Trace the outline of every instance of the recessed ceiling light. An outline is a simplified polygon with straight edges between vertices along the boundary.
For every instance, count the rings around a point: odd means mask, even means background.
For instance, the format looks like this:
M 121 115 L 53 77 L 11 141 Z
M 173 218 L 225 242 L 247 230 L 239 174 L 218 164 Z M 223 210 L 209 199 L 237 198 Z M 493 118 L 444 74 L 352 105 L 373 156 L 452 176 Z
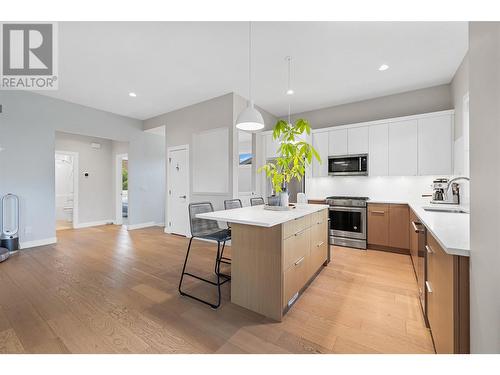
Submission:
M 129 95 L 131 97 L 136 97 L 137 96 L 136 93 L 132 92 L 130 92 Z
M 384 71 L 388 69 L 390 67 L 386 64 L 382 64 L 378 69 L 380 71 Z
M 287 95 L 293 95 L 294 94 L 294 90 L 292 89 L 288 89 L 286 92 Z

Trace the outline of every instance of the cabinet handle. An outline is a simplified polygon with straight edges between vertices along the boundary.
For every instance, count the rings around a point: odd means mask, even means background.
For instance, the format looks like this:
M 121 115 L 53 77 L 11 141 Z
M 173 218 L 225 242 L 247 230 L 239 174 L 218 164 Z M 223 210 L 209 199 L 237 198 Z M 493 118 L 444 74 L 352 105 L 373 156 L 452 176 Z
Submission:
M 412 221 L 411 223 L 412 223 L 414 230 L 417 233 L 423 233 L 424 231 L 418 228 L 417 229 L 417 225 L 423 225 L 419 222 Z
M 294 263 L 295 266 L 299 265 L 305 258 L 306 257 L 302 257 Z
M 318 246 L 316 247 L 321 247 L 324 243 L 324 241 L 322 241 L 316 245 Z
M 433 254 L 434 252 L 432 248 L 430 246 L 426 245 L 425 244 L 425 248 L 428 254 Z
M 429 281 L 426 281 L 425 283 L 427 292 L 430 293 L 432 293 L 432 290 L 431 285 Z
M 381 211 L 373 210 L 375 211 L 370 211 L 371 213 L 376 214 L 380 214 L 384 215 L 385 213 L 385 211 Z
M 302 234 L 307 230 L 305 229 L 302 230 L 294 234 L 296 236 L 298 236 Z

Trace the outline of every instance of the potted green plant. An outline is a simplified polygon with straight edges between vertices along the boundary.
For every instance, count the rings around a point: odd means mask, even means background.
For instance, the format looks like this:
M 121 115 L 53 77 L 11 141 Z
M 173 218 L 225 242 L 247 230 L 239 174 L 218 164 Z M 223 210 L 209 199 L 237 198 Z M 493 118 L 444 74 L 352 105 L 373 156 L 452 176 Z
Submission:
M 280 196 L 280 206 L 288 206 L 289 194 L 287 190 L 288 183 L 294 178 L 300 180 L 304 177 L 307 166 L 311 164 L 314 157 L 321 163 L 321 159 L 318 153 L 310 143 L 300 139 L 300 136 L 305 133 L 309 135 L 311 131 L 308 121 L 304 119 L 297 119 L 294 124 L 288 122 L 280 119 L 276 124 L 273 131 L 273 138 L 280 141 L 280 146 L 278 150 L 278 157 L 259 168 L 259 172 L 264 171 L 268 179 L 270 179 L 273 187 L 274 193 Z

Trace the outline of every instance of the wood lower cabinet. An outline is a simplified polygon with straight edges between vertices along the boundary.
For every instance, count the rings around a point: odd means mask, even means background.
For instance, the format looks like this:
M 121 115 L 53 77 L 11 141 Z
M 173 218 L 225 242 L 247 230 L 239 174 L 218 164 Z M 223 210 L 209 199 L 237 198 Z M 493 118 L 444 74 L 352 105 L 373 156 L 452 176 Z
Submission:
M 368 240 L 368 244 L 373 245 L 383 246 L 385 247 L 389 246 L 389 204 L 368 204 L 368 217 L 367 222 Z
M 285 309 L 294 303 L 301 291 L 327 260 L 328 244 L 327 222 L 328 218 L 328 211 L 325 210 L 309 215 L 303 219 L 303 224 L 297 224 L 295 228 L 296 232 L 292 234 L 289 230 L 284 230 L 289 237 L 283 240 L 283 259 L 284 275 L 283 282 L 284 286 L 283 301 L 283 306 Z
M 431 234 L 427 232 L 427 279 L 426 283 L 427 303 L 427 317 L 432 334 L 437 354 L 470 353 L 469 340 L 469 257 L 450 255 L 445 252 Z
M 403 204 L 385 204 L 369 203 L 367 212 L 368 220 L 368 247 L 374 249 L 391 251 L 408 254 L 409 252 L 409 209 L 407 205 Z

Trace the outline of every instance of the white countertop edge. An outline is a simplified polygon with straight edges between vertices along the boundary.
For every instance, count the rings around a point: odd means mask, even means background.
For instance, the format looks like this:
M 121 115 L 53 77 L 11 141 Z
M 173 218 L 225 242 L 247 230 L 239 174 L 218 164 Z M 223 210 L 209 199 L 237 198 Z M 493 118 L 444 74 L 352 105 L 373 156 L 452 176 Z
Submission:
M 297 208 L 287 211 L 278 211 L 264 210 L 263 206 L 245 207 L 239 209 L 225 210 L 221 210 L 212 212 L 197 214 L 196 217 L 203 219 L 216 220 L 222 222 L 229 222 L 235 224 L 239 224 L 266 227 L 271 227 L 320 211 L 329 207 L 328 205 L 320 204 L 300 204 L 295 207 Z M 230 217 L 231 211 L 240 210 L 249 210 L 249 209 L 258 211 L 261 210 L 265 213 L 263 215 L 284 214 L 288 217 L 269 220 L 260 220 L 254 218 L 250 220 L 241 219 L 233 217 Z

